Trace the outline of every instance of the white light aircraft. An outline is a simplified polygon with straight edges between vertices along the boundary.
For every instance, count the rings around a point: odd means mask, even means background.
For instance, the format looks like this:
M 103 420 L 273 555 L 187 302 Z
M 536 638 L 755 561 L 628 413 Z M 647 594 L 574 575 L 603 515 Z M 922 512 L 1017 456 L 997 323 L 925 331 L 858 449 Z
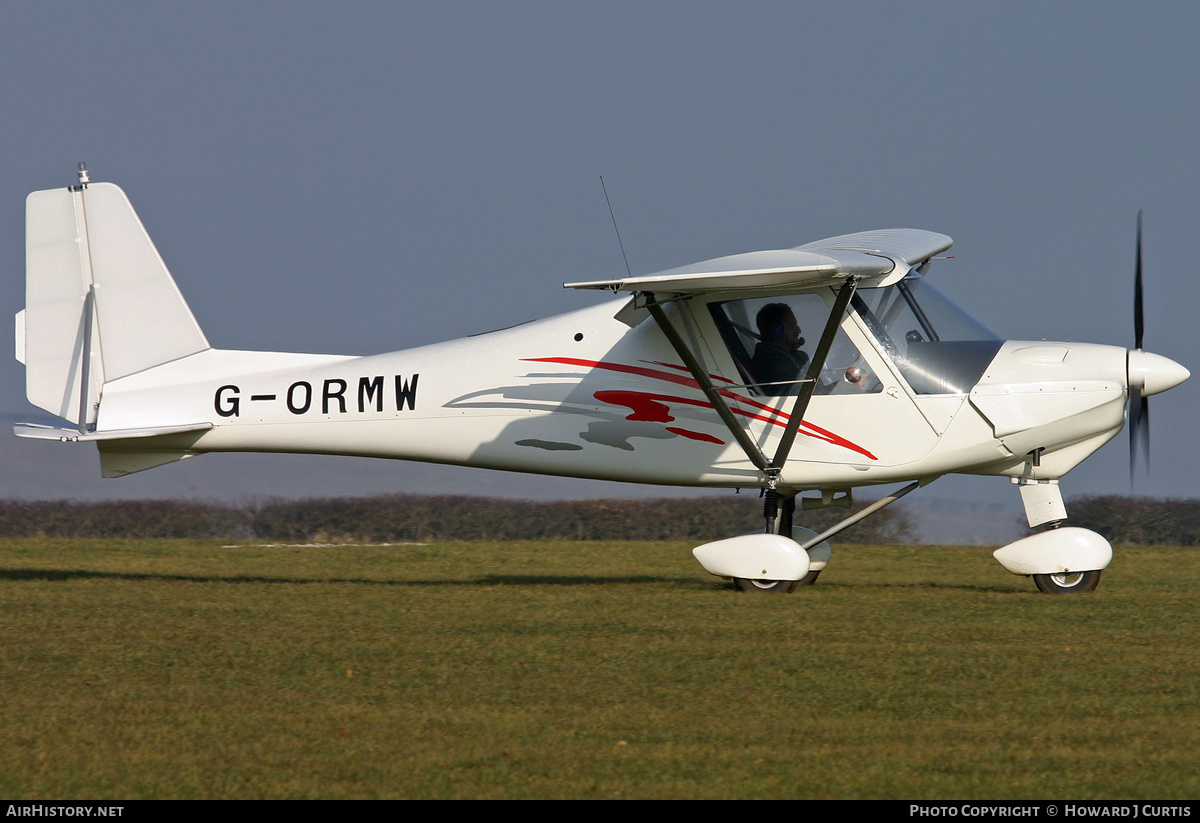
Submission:
M 1032 534 L 994 552 L 1001 566 L 1049 593 L 1092 591 L 1112 557 L 1111 545 L 1098 533 L 1067 525 L 1059 479 L 1130 423 L 1131 458 L 1146 434 L 1146 397 L 1174 387 L 1190 376 L 1185 367 L 1142 349 L 1140 219 L 1135 284 L 1135 347 L 1001 340 L 945 298 L 924 277 L 933 260 L 952 246 L 950 237 L 922 230 L 892 229 L 845 235 L 786 249 L 734 255 L 652 274 L 565 285 L 627 294 L 623 300 L 491 333 L 399 352 L 363 357 L 225 350 L 211 347 L 124 193 L 113 184 L 91 183 L 81 163 L 78 185 L 33 193 L 27 199 L 27 306 L 17 317 L 17 356 L 26 366 L 28 399 L 69 426 L 17 425 L 18 436 L 97 444 L 104 477 L 118 477 L 208 452 L 281 452 L 368 456 L 650 484 L 761 489 L 764 493 L 764 530 L 698 546 L 693 553 L 708 572 L 734 581 L 744 591 L 785 592 L 813 582 L 831 559 L 828 538 L 911 491 L 949 473 L 1004 476 L 1018 487 Z M 906 485 L 819 535 L 793 524 L 797 496 L 802 509 L 849 505 L 853 488 L 899 483 Z

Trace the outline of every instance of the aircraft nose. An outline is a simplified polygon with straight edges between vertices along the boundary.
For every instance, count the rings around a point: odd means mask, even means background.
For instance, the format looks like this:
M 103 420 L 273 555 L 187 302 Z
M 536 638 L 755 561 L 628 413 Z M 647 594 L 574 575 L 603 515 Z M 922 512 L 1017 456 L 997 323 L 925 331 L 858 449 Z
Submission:
M 1132 389 L 1139 389 L 1142 396 L 1148 396 L 1169 390 L 1187 380 L 1190 374 L 1188 369 L 1168 358 L 1138 349 L 1128 351 L 1127 366 L 1128 386 Z

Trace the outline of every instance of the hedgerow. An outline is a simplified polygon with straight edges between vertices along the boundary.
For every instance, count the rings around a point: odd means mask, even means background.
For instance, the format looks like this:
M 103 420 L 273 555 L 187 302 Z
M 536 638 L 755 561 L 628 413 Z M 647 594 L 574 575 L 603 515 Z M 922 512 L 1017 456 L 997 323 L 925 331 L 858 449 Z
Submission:
M 477 497 L 397 495 L 256 502 L 244 505 L 182 501 L 137 500 L 104 502 L 41 501 L 0 501 L 0 535 L 14 537 L 218 538 L 288 541 L 357 541 L 361 542 L 523 540 L 711 540 L 763 529 L 761 501 L 751 494 L 731 495 L 726 498 L 605 499 L 561 501 L 527 501 Z M 900 511 L 884 510 L 837 537 L 840 542 L 881 543 L 905 542 L 913 532 L 907 517 Z M 848 514 L 845 508 L 798 513 L 799 524 L 821 531 Z

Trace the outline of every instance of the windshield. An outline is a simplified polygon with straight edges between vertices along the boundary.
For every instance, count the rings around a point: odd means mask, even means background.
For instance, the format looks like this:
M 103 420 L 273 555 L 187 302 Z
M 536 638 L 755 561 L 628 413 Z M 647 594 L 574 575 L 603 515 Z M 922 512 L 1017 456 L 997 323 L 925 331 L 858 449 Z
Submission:
M 916 393 L 921 394 L 966 394 L 973 387 L 1002 344 L 1002 340 L 918 276 L 910 275 L 897 283 L 882 289 L 863 289 L 854 296 L 853 305 L 859 316 Z

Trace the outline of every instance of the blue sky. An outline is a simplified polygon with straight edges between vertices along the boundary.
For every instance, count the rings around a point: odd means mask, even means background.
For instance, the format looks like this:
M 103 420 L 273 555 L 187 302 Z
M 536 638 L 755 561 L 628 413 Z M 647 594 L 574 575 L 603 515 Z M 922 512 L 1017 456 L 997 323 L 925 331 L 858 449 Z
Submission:
M 23 305 L 23 200 L 28 191 L 71 184 L 78 160 L 127 191 L 210 340 L 219 347 L 361 354 L 398 349 L 559 313 L 610 298 L 562 290 L 561 282 L 597 279 L 625 270 L 599 180 L 606 182 L 634 274 L 754 249 L 785 247 L 850 231 L 899 226 L 930 229 L 955 237 L 954 260 L 938 264 L 931 279 L 1003 337 L 1131 344 L 1134 223 L 1138 208 L 1146 212 L 1147 347 L 1198 370 L 1200 282 L 1187 264 L 1200 213 L 1200 111 L 1191 98 L 1200 70 L 1200 6 L 1181 2 L 895 3 L 509 2 L 0 3 L 0 111 L 4 111 L 0 183 L 0 303 L 12 315 Z M 1138 493 L 1197 497 L 1200 448 L 1192 434 L 1200 378 L 1152 400 L 1152 475 L 1138 481 Z M 1125 492 L 1130 488 L 1124 435 L 1063 481 L 1067 494 Z M 1 413 L 30 418 L 19 363 L 0 358 Z M 1017 498 L 1002 480 L 942 492 Z M 330 477 L 362 463 L 321 458 Z

